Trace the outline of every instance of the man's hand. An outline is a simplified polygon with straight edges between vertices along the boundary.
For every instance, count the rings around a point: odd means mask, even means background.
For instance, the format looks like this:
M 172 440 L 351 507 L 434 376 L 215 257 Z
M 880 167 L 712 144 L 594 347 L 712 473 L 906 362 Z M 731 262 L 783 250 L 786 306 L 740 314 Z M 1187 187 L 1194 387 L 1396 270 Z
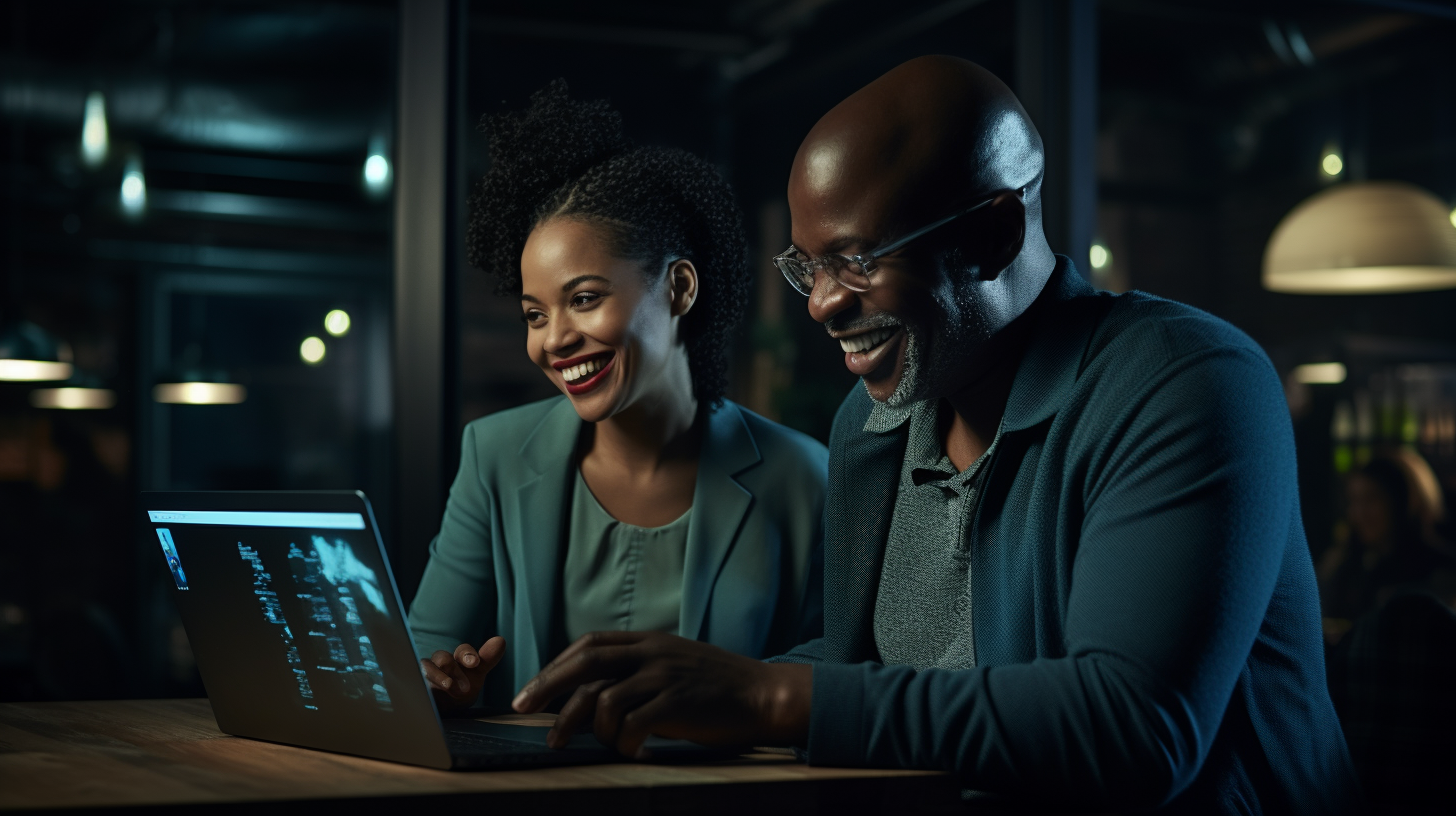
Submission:
M 489 638 L 478 650 L 469 644 L 460 644 L 453 653 L 438 649 L 429 659 L 420 659 L 421 670 L 430 687 L 435 693 L 437 703 L 447 708 L 457 708 L 468 707 L 477 697 L 487 674 L 500 662 L 505 653 L 505 641 L 501 636 Z
M 562 748 L 571 735 L 589 723 L 599 741 L 630 757 L 647 758 L 642 744 L 649 735 L 689 740 L 707 745 L 803 745 L 807 740 L 812 693 L 812 666 L 762 663 L 701 642 L 655 632 L 596 632 L 581 637 L 524 686 L 512 705 L 520 713 L 536 713 L 558 696 L 575 689 L 548 735 L 548 745 Z

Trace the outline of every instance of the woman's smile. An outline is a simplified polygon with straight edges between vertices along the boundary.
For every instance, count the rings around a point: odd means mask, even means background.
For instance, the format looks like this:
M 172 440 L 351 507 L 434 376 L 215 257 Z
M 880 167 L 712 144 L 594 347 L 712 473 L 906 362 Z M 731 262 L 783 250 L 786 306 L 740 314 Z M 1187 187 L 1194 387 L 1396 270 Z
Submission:
M 560 372 L 567 392 L 573 396 L 585 394 L 596 388 L 604 382 L 608 374 L 612 369 L 617 355 L 612 350 L 598 353 L 580 356 L 552 363 L 552 367 Z

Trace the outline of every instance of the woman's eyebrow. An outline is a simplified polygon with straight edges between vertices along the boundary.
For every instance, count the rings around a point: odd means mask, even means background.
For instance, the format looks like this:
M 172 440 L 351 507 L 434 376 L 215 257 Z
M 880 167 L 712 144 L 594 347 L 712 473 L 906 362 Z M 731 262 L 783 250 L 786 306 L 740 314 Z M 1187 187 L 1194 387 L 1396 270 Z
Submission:
M 531 295 L 523 293 L 519 299 L 523 301 L 528 301 L 534 303 L 540 304 L 541 302 L 539 299 Z
M 587 281 L 595 281 L 610 285 L 611 281 L 603 276 L 592 274 L 584 274 L 576 277 L 565 283 L 562 287 L 562 291 L 568 291 Z

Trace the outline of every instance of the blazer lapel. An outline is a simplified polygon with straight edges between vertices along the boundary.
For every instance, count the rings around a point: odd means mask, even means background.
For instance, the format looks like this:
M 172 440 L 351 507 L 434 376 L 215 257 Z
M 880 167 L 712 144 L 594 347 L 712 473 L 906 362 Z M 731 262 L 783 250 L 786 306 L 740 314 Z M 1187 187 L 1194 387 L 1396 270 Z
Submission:
M 762 460 L 759 450 L 737 406 L 727 400 L 707 417 L 687 538 L 679 635 L 690 639 L 701 639 L 715 581 L 738 536 L 741 526 L 753 503 L 752 493 L 733 477 Z
M 555 623 L 555 607 L 565 522 L 570 508 L 569 490 L 574 450 L 582 423 L 568 400 L 563 399 L 540 422 L 521 447 L 520 456 L 528 474 L 517 489 L 518 531 L 507 540 L 515 543 L 514 561 L 520 566 L 522 580 L 520 587 L 526 598 L 525 610 L 531 619 L 518 622 L 517 631 L 531 631 L 534 637 L 535 656 L 530 655 L 526 643 L 517 643 L 520 667 L 542 665 L 553 657 L 551 639 Z

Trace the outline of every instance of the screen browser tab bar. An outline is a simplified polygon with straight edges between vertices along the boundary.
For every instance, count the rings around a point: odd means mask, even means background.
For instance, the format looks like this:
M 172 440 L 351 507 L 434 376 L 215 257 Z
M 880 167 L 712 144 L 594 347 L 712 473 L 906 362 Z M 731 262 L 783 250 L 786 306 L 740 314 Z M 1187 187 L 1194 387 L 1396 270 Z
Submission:
M 309 529 L 344 529 L 365 530 L 365 522 L 361 513 L 211 511 L 148 511 L 149 520 L 154 523 L 260 527 L 298 528 Z

